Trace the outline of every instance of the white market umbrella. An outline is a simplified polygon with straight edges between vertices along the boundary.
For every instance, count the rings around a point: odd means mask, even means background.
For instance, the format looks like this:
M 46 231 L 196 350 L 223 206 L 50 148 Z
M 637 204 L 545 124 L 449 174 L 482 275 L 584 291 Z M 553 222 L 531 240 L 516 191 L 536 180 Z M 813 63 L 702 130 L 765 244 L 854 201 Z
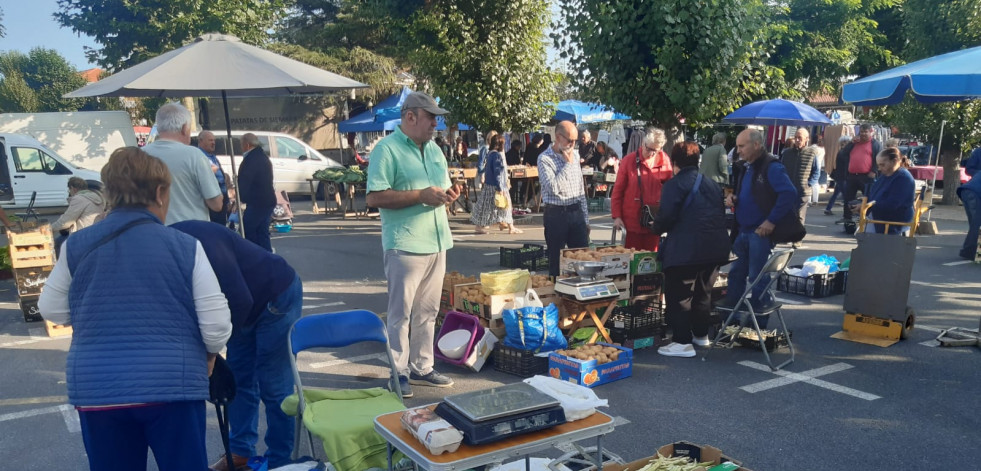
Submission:
M 222 97 L 232 168 L 234 185 L 237 191 L 237 180 L 227 100 L 228 96 L 247 97 L 321 93 L 369 87 L 362 83 L 242 42 L 235 36 L 212 33 L 201 36 L 181 48 L 170 51 L 64 95 L 68 98 L 99 97 Z M 241 205 L 238 204 L 241 230 Z

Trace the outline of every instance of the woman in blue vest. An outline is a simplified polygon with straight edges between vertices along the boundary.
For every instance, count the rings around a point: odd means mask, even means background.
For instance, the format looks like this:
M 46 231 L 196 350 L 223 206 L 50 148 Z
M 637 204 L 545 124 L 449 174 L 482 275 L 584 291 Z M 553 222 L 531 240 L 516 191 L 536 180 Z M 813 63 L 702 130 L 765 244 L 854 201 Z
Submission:
M 163 225 L 168 208 L 171 177 L 165 163 L 132 146 L 115 150 L 100 174 L 112 209 L 103 221 L 75 233 L 66 241 L 38 303 L 43 316 L 51 322 L 73 326 L 74 332 L 67 359 L 66 378 L 69 401 L 78 411 L 83 439 L 91 470 L 146 470 L 147 450 L 151 448 L 159 470 L 206 470 L 208 466 L 205 439 L 209 376 L 217 355 L 232 333 L 229 307 L 201 244 L 189 235 Z

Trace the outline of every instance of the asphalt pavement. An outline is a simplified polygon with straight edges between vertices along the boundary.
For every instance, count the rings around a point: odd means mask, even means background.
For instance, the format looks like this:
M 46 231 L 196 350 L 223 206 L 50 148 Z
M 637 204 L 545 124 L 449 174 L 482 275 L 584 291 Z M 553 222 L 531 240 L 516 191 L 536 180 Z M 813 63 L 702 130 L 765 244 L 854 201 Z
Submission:
M 956 256 L 966 230 L 966 218 L 961 207 L 939 207 L 931 213 L 940 234 L 919 237 L 908 302 L 917 311 L 917 325 L 909 339 L 885 348 L 833 339 L 843 320 L 842 295 L 813 299 L 779 292 L 797 351 L 796 361 L 777 375 L 769 371 L 760 352 L 752 349 L 714 350 L 708 359 L 665 358 L 650 349 L 635 351 L 632 377 L 597 387 L 595 392 L 611 404 L 603 411 L 617 418 L 617 429 L 603 442 L 612 452 L 629 461 L 652 455 L 659 446 L 681 440 L 712 445 L 756 471 L 814 470 L 966 469 L 981 461 L 981 419 L 978 414 L 981 385 L 981 351 L 977 348 L 940 348 L 932 342 L 939 329 L 950 327 L 977 328 L 981 314 L 981 265 L 963 262 Z M 64 367 L 70 339 L 48 339 L 41 324 L 23 322 L 12 281 L 0 281 L 0 461 L 2 469 L 37 470 L 88 469 L 76 415 L 67 403 Z M 366 308 L 384 316 L 387 304 L 378 219 L 344 220 L 309 213 L 309 201 L 294 201 L 295 225 L 291 233 L 273 235 L 273 247 L 295 267 L 304 281 L 304 314 Z M 542 227 L 523 226 L 524 234 L 475 235 L 465 215 L 452 219 L 455 247 L 448 253 L 448 269 L 472 275 L 499 268 L 499 248 L 544 240 Z M 304 380 L 319 386 L 352 374 L 346 384 L 368 384 L 383 373 L 376 351 L 357 349 L 334 354 L 316 353 L 301 358 Z M 833 221 L 841 216 L 823 216 L 823 205 L 809 210 L 805 243 L 793 258 L 798 264 L 811 255 L 828 254 L 844 260 L 856 243 Z M 457 382 L 451 390 L 414 386 L 415 396 L 405 402 L 409 407 L 435 402 L 444 395 L 519 381 L 517 377 L 486 368 L 477 374 L 443 363 L 436 367 Z M 611 219 L 599 213 L 592 218 L 593 240 L 609 241 Z M 217 421 L 209 410 L 209 454 L 216 457 L 222 452 Z M 571 448 L 565 445 L 539 456 L 556 457 Z M 782 359 L 788 350 L 780 349 L 775 356 Z M 890 293 L 898 287 L 880 286 Z

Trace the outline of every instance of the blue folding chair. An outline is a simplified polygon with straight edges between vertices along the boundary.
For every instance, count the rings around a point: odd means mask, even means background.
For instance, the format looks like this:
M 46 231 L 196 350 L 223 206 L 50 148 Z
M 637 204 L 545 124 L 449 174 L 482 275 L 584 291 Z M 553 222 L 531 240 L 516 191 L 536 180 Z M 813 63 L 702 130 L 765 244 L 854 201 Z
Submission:
M 340 312 L 312 315 L 300 318 L 292 325 L 288 343 L 291 355 L 291 362 L 297 393 L 284 401 L 283 408 L 287 413 L 297 414 L 296 437 L 292 458 L 297 459 L 304 428 L 310 445 L 310 455 L 316 457 L 313 441 L 314 434 L 322 441 L 328 459 L 337 471 L 348 471 L 387 466 L 387 442 L 374 431 L 374 418 L 382 414 L 405 409 L 394 363 L 389 347 L 385 325 L 375 313 L 365 310 L 353 310 Z M 390 372 L 387 388 L 353 389 L 309 389 L 303 387 L 297 364 L 297 355 L 302 351 L 317 348 L 338 349 L 362 343 L 372 343 L 383 348 Z

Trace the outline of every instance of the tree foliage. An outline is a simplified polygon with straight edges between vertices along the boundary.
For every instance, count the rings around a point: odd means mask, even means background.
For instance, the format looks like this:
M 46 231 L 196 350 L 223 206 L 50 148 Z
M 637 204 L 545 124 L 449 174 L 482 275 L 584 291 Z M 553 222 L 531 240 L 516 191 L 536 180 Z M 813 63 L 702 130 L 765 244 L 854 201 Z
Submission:
M 285 10 L 289 0 L 142 0 L 138 1 L 118 0 L 58 0 L 59 9 L 53 16 L 62 26 L 71 28 L 74 32 L 90 36 L 102 47 L 95 49 L 87 48 L 86 53 L 89 60 L 110 71 L 116 71 L 139 63 L 167 51 L 178 48 L 201 34 L 215 32 L 234 35 L 246 42 L 254 44 L 264 43 L 269 37 L 268 31 Z
M 668 127 L 676 127 L 683 118 L 692 123 L 713 120 L 736 107 L 763 82 L 761 56 L 753 53 L 758 25 L 751 14 L 753 4 L 740 0 L 667 0 L 642 2 L 630 0 L 559 0 L 562 20 L 552 36 L 555 46 L 569 63 L 573 81 L 579 89 L 600 101 L 634 117 Z
M 0 111 L 9 112 L 77 111 L 86 105 L 87 100 L 79 99 L 64 99 L 62 95 L 85 85 L 85 81 L 68 61 L 55 50 L 34 47 L 27 55 L 14 51 L 0 52 Z
M 546 58 L 545 45 L 542 40 L 550 15 L 548 2 L 544 0 L 432 0 L 429 4 L 412 15 L 409 28 L 410 46 L 409 61 L 415 66 L 414 71 L 430 81 L 434 94 L 441 98 L 443 106 L 452 112 L 451 118 L 482 129 L 525 131 L 548 121 L 555 109 L 548 103 L 555 102 L 555 78 L 545 65 Z M 494 21 L 490 18 L 500 18 L 505 21 Z

